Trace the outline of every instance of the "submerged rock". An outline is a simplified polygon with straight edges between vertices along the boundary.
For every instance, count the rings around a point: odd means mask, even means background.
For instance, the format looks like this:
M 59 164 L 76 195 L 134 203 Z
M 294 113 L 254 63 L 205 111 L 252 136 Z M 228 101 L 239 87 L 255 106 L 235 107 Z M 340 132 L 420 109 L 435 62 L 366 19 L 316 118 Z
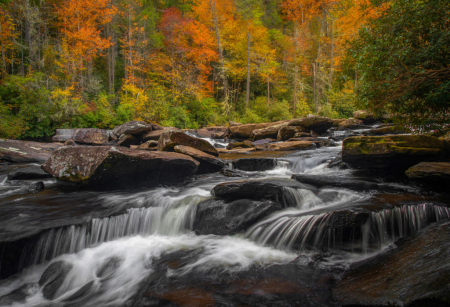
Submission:
M 293 141 L 291 142 L 287 142 L 270 144 L 267 148 L 269 149 L 267 150 L 282 151 L 288 151 L 303 150 L 307 150 L 316 149 L 317 146 L 316 146 L 314 142 L 306 141 Z
M 325 133 L 329 128 L 333 127 L 333 120 L 329 118 L 320 116 L 312 116 L 308 117 L 299 119 L 295 119 L 289 122 L 288 126 L 300 126 L 306 129 L 307 131 L 312 130 L 320 134 Z
M 271 201 L 259 201 L 244 199 L 232 201 L 228 201 L 217 199 L 210 199 L 202 202 L 197 205 L 197 210 L 195 218 L 193 230 L 202 235 L 212 234 L 217 235 L 231 235 L 247 229 L 250 226 L 257 222 L 264 217 L 283 208 L 279 203 Z
M 200 163 L 199 169 L 198 169 L 197 173 L 200 174 L 212 173 L 220 171 L 225 165 L 223 161 L 213 156 L 199 150 L 195 149 L 191 147 L 180 145 L 174 147 L 175 152 L 176 152 L 190 156 L 196 160 Z
M 286 207 L 296 205 L 286 198 L 286 188 L 301 189 L 307 187 L 314 190 L 314 188 L 289 179 L 271 178 L 272 179 L 249 180 L 230 182 L 222 183 L 214 187 L 211 192 L 215 196 L 230 200 L 239 199 L 251 199 L 260 200 L 264 199 L 271 200 L 281 203 Z
M 143 133 L 152 131 L 152 125 L 141 121 L 131 121 L 123 124 L 114 128 L 113 131 L 114 134 L 119 137 L 124 134 L 138 135 Z
M 42 143 L 29 141 L 7 140 L 0 139 L 0 160 L 16 163 L 31 163 L 36 162 L 41 163 L 46 161 L 51 155 L 54 150 L 63 146 L 62 144 L 52 143 Z
M 81 128 L 79 129 L 56 129 L 56 135 L 52 137 L 53 142 L 64 142 L 72 140 L 76 143 L 92 145 L 103 145 L 109 142 L 109 136 L 108 131 L 103 129 L 89 128 Z
M 394 247 L 368 259 L 353 264 L 334 289 L 334 293 L 339 302 L 343 306 L 447 306 L 450 298 L 450 291 L 448 284 L 450 277 L 450 268 L 448 264 L 448 256 L 450 252 L 450 221 L 444 221 L 437 224 L 429 226 L 412 237 L 397 241 Z
M 73 267 L 73 265 L 67 262 L 61 260 L 52 263 L 49 265 L 42 275 L 38 283 L 43 289 L 42 290 L 43 296 L 47 299 L 51 300 L 55 298 L 58 290 Z
M 202 139 L 192 137 L 182 132 L 172 131 L 165 131 L 161 136 L 158 143 L 158 151 L 174 151 L 174 147 L 178 145 L 182 145 L 194 148 L 216 157 L 219 155 L 217 149 L 213 147 L 210 143 Z
M 352 168 L 376 170 L 382 170 L 390 173 L 403 172 L 410 167 L 420 162 L 437 161 L 445 161 L 450 152 L 449 145 L 445 140 L 441 140 L 434 137 L 419 135 L 399 135 L 395 136 L 390 136 L 368 137 L 362 136 L 346 138 L 343 142 L 342 161 Z
M 53 176 L 45 172 L 38 166 L 32 166 L 28 167 L 20 168 L 8 174 L 8 179 L 11 180 L 18 180 L 37 179 L 41 179 L 52 178 Z
M 88 185 L 92 187 L 107 188 L 149 186 L 153 186 L 161 184 L 171 184 L 182 180 L 188 176 L 194 175 L 198 169 L 199 163 L 190 157 L 182 154 L 165 152 L 156 152 L 140 150 L 134 150 L 121 147 L 100 146 L 98 147 L 64 147 L 55 151 L 47 162 L 42 165 L 43 169 L 59 180 Z
M 409 178 L 427 185 L 432 186 L 439 188 L 446 187 L 448 188 L 450 185 L 450 162 L 422 162 L 416 165 L 415 165 L 408 169 L 405 173 Z

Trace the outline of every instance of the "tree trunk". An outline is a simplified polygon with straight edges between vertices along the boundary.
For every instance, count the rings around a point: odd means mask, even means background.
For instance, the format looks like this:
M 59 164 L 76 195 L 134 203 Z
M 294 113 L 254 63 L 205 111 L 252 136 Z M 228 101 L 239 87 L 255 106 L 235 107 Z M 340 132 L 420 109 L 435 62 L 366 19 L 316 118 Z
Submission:
M 248 51 L 247 58 L 248 56 L 247 63 L 247 78 L 246 97 L 246 108 L 250 107 L 249 106 L 250 88 L 250 61 L 251 43 L 251 35 L 249 31 L 248 34 Z
M 270 84 L 269 73 L 267 73 L 267 103 L 269 107 L 270 105 Z
M 330 65 L 330 89 L 334 88 L 333 87 L 333 74 L 334 56 L 334 20 L 332 17 L 331 22 L 331 46 Z

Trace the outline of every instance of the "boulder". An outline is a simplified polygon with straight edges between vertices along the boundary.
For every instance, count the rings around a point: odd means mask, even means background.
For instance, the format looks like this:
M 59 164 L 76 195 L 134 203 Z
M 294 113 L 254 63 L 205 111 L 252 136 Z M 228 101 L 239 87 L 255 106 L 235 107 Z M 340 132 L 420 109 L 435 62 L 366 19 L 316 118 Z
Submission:
M 198 137 L 205 138 L 212 138 L 215 133 L 216 132 L 208 130 L 204 128 L 202 129 L 198 129 L 194 131 L 197 133 Z
M 267 138 L 266 139 L 262 139 L 257 141 L 255 141 L 252 143 L 254 146 L 259 145 L 266 144 L 277 141 L 275 139 Z
M 72 146 L 76 145 L 74 141 L 71 139 L 70 139 L 64 142 L 65 147 L 66 146 Z
M 170 184 L 181 181 L 187 177 L 195 174 L 198 168 L 199 163 L 190 157 L 182 154 L 166 152 L 157 152 L 141 150 L 134 150 L 122 147 L 101 146 L 95 147 L 83 147 L 63 147 L 54 151 L 49 160 L 42 165 L 43 170 L 49 173 L 59 180 L 82 184 L 89 187 L 105 189 L 145 186 L 153 186 L 161 184 Z
M 304 128 L 300 126 L 285 126 L 278 130 L 277 139 L 276 137 L 277 141 L 285 141 L 291 138 L 300 133 L 304 133 Z
M 162 133 L 166 131 L 181 131 L 180 129 L 172 127 L 167 127 L 160 129 L 149 132 L 142 134 L 142 140 L 145 142 L 151 140 L 153 140 L 158 141 Z
M 211 192 L 214 196 L 229 200 L 246 199 L 263 200 L 263 199 L 275 201 L 280 203 L 287 207 L 294 206 L 296 205 L 286 197 L 286 188 L 303 189 L 306 187 L 313 189 L 315 189 L 311 187 L 293 180 L 281 178 L 272 178 L 268 179 L 246 180 L 242 181 L 228 182 L 219 184 L 214 187 Z
M 237 122 L 231 121 L 229 121 L 229 127 L 237 126 L 242 125 L 244 124 L 242 124 Z
M 222 139 L 226 138 L 227 134 L 223 132 L 217 132 L 213 134 L 212 137 L 214 139 Z
M 33 162 L 41 163 L 45 162 L 51 155 L 54 150 L 63 146 L 62 144 L 52 143 L 43 143 L 27 141 L 9 140 L 0 139 L 0 159 L 8 162 L 19 163 L 35 163 Z
M 227 177 L 244 177 L 247 175 L 242 171 L 226 168 L 223 168 L 219 173 Z
M 279 203 L 271 201 L 258 201 L 246 199 L 231 201 L 216 199 L 210 199 L 202 202 L 197 205 L 197 209 L 195 217 L 193 230 L 200 235 L 232 235 L 245 230 L 249 227 L 263 218 L 276 211 L 283 209 Z
M 381 136 L 375 137 L 359 136 L 346 138 L 343 142 L 342 161 L 352 168 L 375 170 L 391 173 L 404 173 L 410 167 L 420 162 L 439 161 L 445 161 L 449 154 L 449 145 L 445 140 L 441 140 L 434 137 L 421 135 L 395 135 L 393 136 Z
M 153 124 L 151 124 L 152 128 L 152 131 L 164 130 L 165 128 L 160 126 L 156 124 L 151 123 Z
M 333 120 L 329 118 L 320 116 L 311 116 L 304 118 L 291 120 L 288 125 L 289 126 L 299 126 L 304 127 L 307 131 L 312 130 L 320 134 L 325 133 L 329 128 L 333 127 Z
M 114 134 L 119 137 L 124 134 L 138 135 L 143 133 L 152 131 L 152 125 L 141 121 L 131 121 L 123 124 L 114 128 L 113 131 Z
M 268 150 L 277 151 L 290 151 L 303 150 L 307 150 L 316 149 L 316 146 L 314 142 L 306 141 L 296 141 L 294 142 L 287 142 L 270 144 L 268 147 Z
M 191 147 L 217 157 L 219 154 L 217 150 L 208 142 L 204 140 L 197 138 L 189 136 L 182 132 L 173 131 L 169 130 L 164 132 L 159 139 L 158 144 L 158 151 L 174 151 L 174 147 L 178 145 L 182 145 Z
M 347 120 L 345 119 L 333 119 L 333 127 L 338 127 L 340 123 L 341 123 Z
M 403 134 L 412 132 L 410 130 L 400 125 L 388 125 L 386 126 L 372 129 L 362 134 L 369 136 L 388 135 Z
M 353 113 L 353 117 L 356 119 L 363 121 L 364 124 L 374 124 L 376 121 L 376 119 L 374 115 L 364 110 L 358 110 L 360 111 L 356 111 Z
M 45 172 L 38 166 L 29 166 L 31 167 L 26 167 L 15 170 L 15 171 L 8 174 L 8 180 L 24 180 L 37 179 L 41 179 L 52 178 L 52 175 L 49 174 Z
M 157 149 L 158 142 L 153 140 L 150 140 L 143 143 L 144 144 L 139 145 L 137 149 L 144 150 L 156 151 Z
M 448 132 L 444 135 L 438 138 L 448 141 L 446 142 L 450 142 L 450 131 Z
M 394 185 L 385 183 L 377 183 L 371 182 L 355 179 L 351 179 L 342 177 L 334 176 L 333 177 L 320 175 L 295 174 L 290 178 L 305 184 L 311 185 L 320 188 L 327 186 L 342 188 L 358 191 L 364 191 L 369 192 L 373 190 L 380 192 L 394 193 L 401 192 L 411 192 L 414 188 L 409 188 L 398 185 Z
M 138 138 L 130 134 L 122 134 L 116 143 L 116 145 L 129 148 L 134 145 L 138 145 L 142 142 Z
M 233 168 L 240 170 L 247 171 L 265 171 L 274 169 L 276 166 L 275 160 L 270 158 L 242 158 L 244 159 L 239 159 L 235 160 L 232 162 Z
M 190 156 L 199 162 L 200 164 L 197 174 L 201 174 L 212 173 L 220 171 L 224 166 L 225 168 L 225 163 L 221 160 L 217 158 L 202 151 L 195 149 L 191 147 L 180 145 L 174 147 L 175 152 L 183 154 Z
M 448 286 L 450 278 L 450 268 L 448 264 L 448 256 L 450 252 L 450 222 L 446 220 L 427 227 L 411 237 L 399 240 L 390 248 L 372 257 L 352 264 L 334 288 L 334 294 L 341 306 L 448 306 L 450 295 L 450 290 Z
M 362 120 L 354 119 L 347 119 L 339 124 L 337 130 L 341 131 L 349 129 L 360 129 L 365 128 L 365 127 Z
M 73 265 L 70 263 L 61 260 L 52 263 L 49 265 L 42 275 L 38 283 L 41 288 L 42 286 L 42 293 L 45 298 L 51 300 L 55 298 L 57 292 L 72 269 Z
M 283 121 L 279 122 L 267 123 L 249 124 L 245 124 L 230 126 L 230 131 L 233 137 L 238 138 L 247 138 L 245 139 L 251 138 L 253 131 L 256 130 L 265 128 L 279 124 L 285 122 Z
M 218 132 L 222 132 L 226 134 L 228 134 L 229 130 L 229 128 L 224 126 L 213 126 L 211 127 L 206 127 L 205 129 L 209 131 L 212 131 L 216 133 Z
M 286 126 L 289 122 L 284 122 L 279 124 L 260 129 L 254 130 L 251 137 L 253 141 L 255 141 L 268 138 L 277 138 L 278 134 L 278 132 L 281 128 Z
M 300 132 L 296 133 L 293 137 L 294 138 L 300 138 L 311 137 L 311 134 L 306 132 Z
M 103 145 L 109 142 L 109 136 L 107 130 L 91 128 L 83 128 L 81 129 L 56 129 L 56 135 L 52 137 L 52 142 L 65 142 L 69 140 L 72 140 L 76 143 L 92 145 Z
M 444 187 L 448 188 L 450 185 L 450 162 L 422 162 L 409 168 L 405 173 L 410 179 L 435 187 Z

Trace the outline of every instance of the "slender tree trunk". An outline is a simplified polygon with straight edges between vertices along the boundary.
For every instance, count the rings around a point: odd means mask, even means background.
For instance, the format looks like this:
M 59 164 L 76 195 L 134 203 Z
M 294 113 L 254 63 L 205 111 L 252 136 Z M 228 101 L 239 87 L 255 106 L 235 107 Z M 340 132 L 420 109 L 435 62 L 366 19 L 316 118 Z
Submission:
M 269 73 L 267 73 L 267 103 L 269 107 L 270 105 L 270 84 Z
M 247 78 L 246 97 L 246 108 L 250 107 L 249 106 L 250 90 L 250 63 L 251 45 L 251 35 L 249 31 L 248 34 L 248 50 L 247 58 L 248 56 L 247 63 Z
M 21 73 L 23 77 L 25 75 L 24 68 L 24 58 L 23 41 L 23 24 L 21 24 L 21 34 L 20 32 L 21 38 Z
M 314 61 L 312 65 L 313 81 L 313 96 L 314 104 L 315 106 L 317 102 L 316 97 L 316 62 Z
M 228 99 L 228 85 L 227 80 L 225 75 L 224 62 L 223 54 L 220 37 L 218 21 L 217 13 L 216 9 L 215 0 L 210 0 L 211 8 L 212 8 L 213 18 L 215 26 L 215 29 L 218 45 L 219 56 L 221 68 L 221 76 L 223 80 L 224 95 L 225 101 L 225 105 L 227 105 Z M 227 117 L 229 114 L 229 105 L 226 109 Z
M 334 20 L 332 17 L 331 22 L 331 46 L 330 65 L 330 89 L 334 88 L 333 87 L 333 79 L 334 53 Z

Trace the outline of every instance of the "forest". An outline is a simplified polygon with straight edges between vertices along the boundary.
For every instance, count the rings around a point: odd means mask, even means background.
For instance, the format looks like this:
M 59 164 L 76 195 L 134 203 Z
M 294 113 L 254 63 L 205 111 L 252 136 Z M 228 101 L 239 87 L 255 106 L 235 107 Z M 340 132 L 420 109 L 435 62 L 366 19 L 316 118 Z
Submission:
M 39 140 L 48 140 L 58 128 L 92 127 L 108 129 L 133 119 L 181 128 L 196 128 L 212 125 L 222 125 L 228 122 L 255 123 L 297 118 L 315 114 L 336 118 L 349 118 L 359 108 L 390 116 L 401 123 L 430 129 L 447 125 L 449 121 L 450 73 L 450 1 L 444 0 L 124 0 L 0 0 L 0 137 Z

